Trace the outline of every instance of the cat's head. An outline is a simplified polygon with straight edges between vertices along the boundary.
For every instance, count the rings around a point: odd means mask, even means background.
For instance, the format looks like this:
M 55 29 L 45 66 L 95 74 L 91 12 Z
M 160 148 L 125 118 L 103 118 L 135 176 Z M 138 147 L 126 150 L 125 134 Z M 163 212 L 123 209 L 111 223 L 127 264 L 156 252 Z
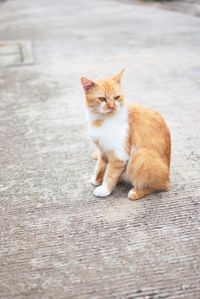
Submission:
M 84 77 L 81 78 L 81 81 L 85 94 L 86 101 L 86 105 L 90 108 L 93 113 L 104 114 L 112 114 L 116 112 L 118 110 L 124 105 L 124 95 L 121 86 L 121 80 L 124 70 L 121 71 L 121 72 L 116 75 L 112 77 L 107 79 L 97 80 L 93 81 Z

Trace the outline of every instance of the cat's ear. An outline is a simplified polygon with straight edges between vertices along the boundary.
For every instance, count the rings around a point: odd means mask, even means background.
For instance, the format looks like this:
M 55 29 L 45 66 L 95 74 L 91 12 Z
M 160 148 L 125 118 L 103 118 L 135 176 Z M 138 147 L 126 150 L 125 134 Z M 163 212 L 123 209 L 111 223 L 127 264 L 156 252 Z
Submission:
M 113 80 L 120 84 L 121 82 L 122 77 L 125 70 L 125 68 L 122 70 L 114 76 L 112 77 L 112 81 Z
M 84 77 L 81 77 L 81 83 L 85 92 L 87 93 L 90 89 L 96 86 L 97 84 L 91 80 Z

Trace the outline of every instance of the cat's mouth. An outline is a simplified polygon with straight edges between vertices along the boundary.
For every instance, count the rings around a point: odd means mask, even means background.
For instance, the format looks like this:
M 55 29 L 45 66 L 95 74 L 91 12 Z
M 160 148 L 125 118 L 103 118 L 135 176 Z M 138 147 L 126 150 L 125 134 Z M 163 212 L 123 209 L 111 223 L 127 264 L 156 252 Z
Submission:
M 98 113 L 103 114 L 112 114 L 118 111 L 120 107 L 116 105 L 112 107 L 99 107 L 98 109 Z
M 116 109 L 117 108 L 109 108 L 108 111 L 110 113 L 114 112 Z
M 103 111 L 106 111 L 103 113 L 112 113 L 116 111 L 116 108 L 114 106 L 113 108 L 109 108 Z

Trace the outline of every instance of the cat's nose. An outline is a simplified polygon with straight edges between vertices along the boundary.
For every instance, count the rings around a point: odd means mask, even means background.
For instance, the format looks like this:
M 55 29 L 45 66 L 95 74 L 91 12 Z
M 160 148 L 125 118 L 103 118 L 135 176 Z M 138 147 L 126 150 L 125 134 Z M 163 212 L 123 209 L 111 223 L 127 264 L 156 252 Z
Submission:
M 114 107 L 114 103 L 109 103 L 108 106 L 109 109 L 113 109 Z

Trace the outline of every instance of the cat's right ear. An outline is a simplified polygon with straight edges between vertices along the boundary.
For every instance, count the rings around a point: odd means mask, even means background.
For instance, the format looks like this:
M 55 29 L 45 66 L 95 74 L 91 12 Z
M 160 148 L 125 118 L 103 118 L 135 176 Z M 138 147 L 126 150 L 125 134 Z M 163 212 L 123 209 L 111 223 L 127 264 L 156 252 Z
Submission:
M 88 79 L 84 77 L 81 77 L 81 83 L 86 94 L 91 88 L 92 88 L 96 86 L 97 84 L 91 80 Z
M 113 77 L 112 78 L 114 81 L 120 84 L 121 82 L 122 76 L 125 70 L 125 68 L 123 69 Z

